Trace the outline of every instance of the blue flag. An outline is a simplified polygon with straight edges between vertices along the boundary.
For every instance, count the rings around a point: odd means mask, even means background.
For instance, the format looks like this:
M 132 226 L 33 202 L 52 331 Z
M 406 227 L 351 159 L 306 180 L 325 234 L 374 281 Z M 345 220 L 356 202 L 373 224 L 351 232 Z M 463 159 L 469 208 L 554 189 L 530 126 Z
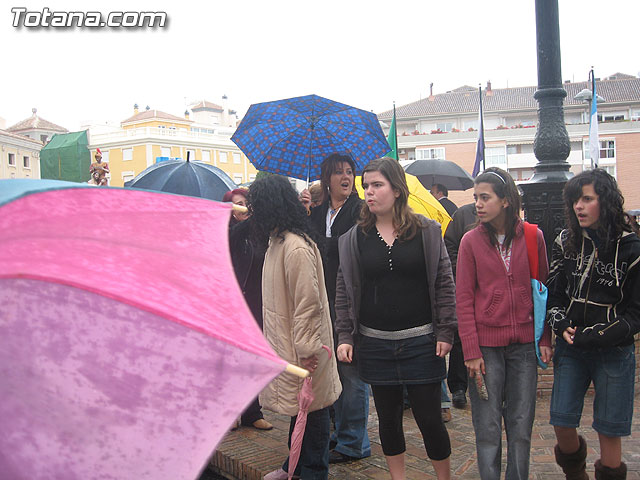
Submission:
M 472 174 L 474 178 L 480 173 L 481 167 L 484 171 L 485 159 L 485 146 L 484 135 L 483 118 L 482 95 L 481 87 L 479 87 L 479 101 L 480 101 L 478 137 L 477 144 L 476 157 Z

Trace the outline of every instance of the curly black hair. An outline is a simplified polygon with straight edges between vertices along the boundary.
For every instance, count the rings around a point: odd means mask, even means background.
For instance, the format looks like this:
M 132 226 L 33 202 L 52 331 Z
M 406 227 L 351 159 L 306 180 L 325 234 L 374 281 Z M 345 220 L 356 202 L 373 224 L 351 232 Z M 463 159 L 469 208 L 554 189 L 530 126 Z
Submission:
M 565 213 L 568 220 L 569 240 L 569 251 L 574 252 L 579 251 L 582 239 L 582 231 L 573 208 L 574 204 L 582 195 L 582 187 L 586 185 L 592 185 L 597 195 L 600 208 L 600 215 L 596 231 L 602 242 L 605 251 L 613 247 L 617 238 L 625 231 L 632 231 L 625 220 L 624 199 L 618 187 L 616 180 L 603 169 L 597 168 L 580 173 L 569 180 L 564 187 L 563 194 Z
M 270 175 L 255 180 L 250 187 L 248 197 L 251 226 L 255 242 L 261 247 L 266 248 L 271 234 L 272 234 L 284 241 L 284 232 L 290 232 L 301 236 L 310 244 L 319 240 L 315 231 L 311 224 L 306 210 L 300 201 L 297 193 L 288 180 L 282 176 Z

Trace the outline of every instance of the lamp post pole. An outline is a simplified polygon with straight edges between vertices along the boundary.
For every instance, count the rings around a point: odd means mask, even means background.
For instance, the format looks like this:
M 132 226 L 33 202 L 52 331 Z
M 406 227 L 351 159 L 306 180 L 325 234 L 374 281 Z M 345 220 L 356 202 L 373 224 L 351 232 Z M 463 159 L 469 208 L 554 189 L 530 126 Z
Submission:
M 529 182 L 522 184 L 525 219 L 540 226 L 543 231 L 549 254 L 555 237 L 564 227 L 564 218 L 562 192 L 565 183 L 573 174 L 569 172 L 570 164 L 566 161 L 570 152 L 570 143 L 564 120 L 563 101 L 567 94 L 562 87 L 558 0 L 535 0 L 538 78 L 538 89 L 533 96 L 539 103 L 538 116 L 538 124 L 534 144 L 534 152 L 538 162 L 534 169 L 534 174 Z

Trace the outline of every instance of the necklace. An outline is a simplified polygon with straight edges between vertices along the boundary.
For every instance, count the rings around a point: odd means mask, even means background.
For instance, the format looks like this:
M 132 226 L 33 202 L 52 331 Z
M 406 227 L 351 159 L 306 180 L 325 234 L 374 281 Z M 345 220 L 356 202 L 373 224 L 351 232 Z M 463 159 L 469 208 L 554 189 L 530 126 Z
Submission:
M 340 209 L 344 204 L 346 201 L 346 199 L 345 198 L 337 207 L 333 207 L 330 200 L 329 205 L 329 211 L 331 216 L 334 216 Z

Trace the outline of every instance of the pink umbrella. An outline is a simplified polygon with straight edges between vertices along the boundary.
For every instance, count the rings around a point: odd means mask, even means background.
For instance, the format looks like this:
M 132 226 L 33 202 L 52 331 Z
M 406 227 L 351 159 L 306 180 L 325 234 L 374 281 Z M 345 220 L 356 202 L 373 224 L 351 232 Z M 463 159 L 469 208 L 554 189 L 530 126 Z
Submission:
M 309 376 L 304 379 L 302 387 L 298 395 L 299 410 L 291 437 L 288 470 L 288 479 L 291 480 L 298 463 L 301 451 L 301 447 L 306 427 L 307 419 L 309 408 L 314 399 L 312 387 L 312 377 Z M 323 346 L 330 359 L 332 354 L 331 350 L 327 346 Z
M 0 180 L 0 385 L 0 470 L 4 478 L 196 479 L 221 438 L 242 410 L 287 365 L 268 346 L 244 301 L 234 276 L 228 252 L 227 228 L 231 206 L 202 199 L 128 189 L 84 188 L 64 182 L 27 180 Z

